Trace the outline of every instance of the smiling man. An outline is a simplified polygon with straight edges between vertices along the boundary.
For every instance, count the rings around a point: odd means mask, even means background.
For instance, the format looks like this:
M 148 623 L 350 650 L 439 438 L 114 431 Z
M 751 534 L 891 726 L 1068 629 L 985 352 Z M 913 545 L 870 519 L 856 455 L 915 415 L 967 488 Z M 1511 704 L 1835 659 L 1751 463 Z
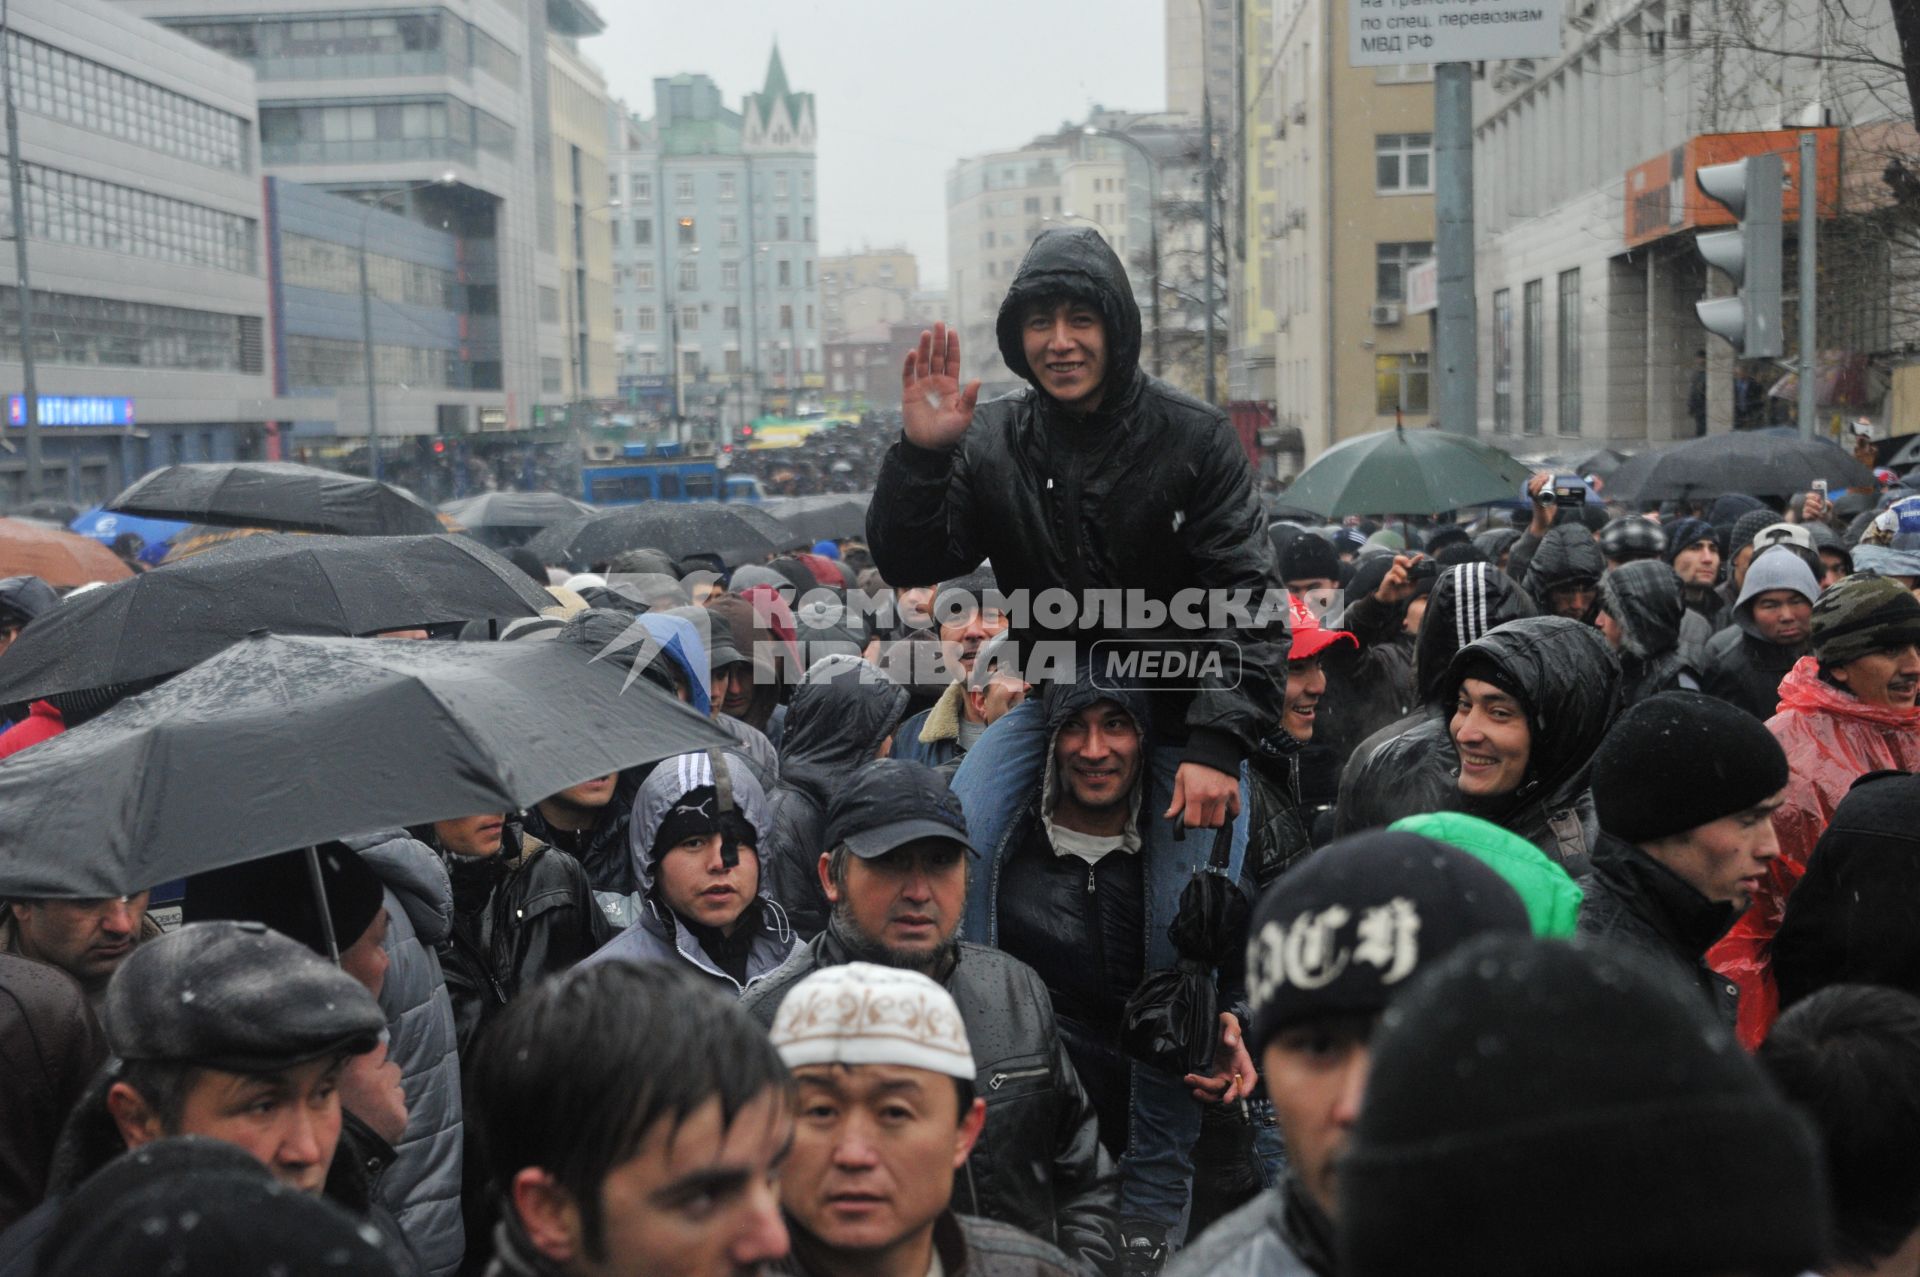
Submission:
M 1343 645 L 1357 651 L 1360 643 L 1352 633 L 1326 628 L 1298 595 L 1293 595 L 1290 617 L 1290 636 L 1283 730 L 1302 745 L 1313 739 L 1320 702 L 1328 690 L 1324 661 L 1329 651 Z
M 985 1277 L 1064 1277 L 1076 1271 L 1067 1257 L 1045 1242 L 1006 1226 L 956 1214 L 949 1208 L 955 1172 L 966 1162 L 987 1118 L 986 1104 L 974 1095 L 975 1063 L 965 1023 L 951 997 L 937 983 L 917 973 L 856 962 L 817 971 L 793 987 L 773 1025 L 772 1042 L 795 1077 L 797 1114 L 791 1159 L 780 1190 L 794 1245 L 788 1271 L 805 1277 L 921 1277 L 940 1273 Z
M 1001 357 L 1010 371 L 1030 383 L 1021 393 L 977 404 L 980 382 L 963 383 L 959 335 L 937 324 L 905 358 L 902 373 L 903 436 L 886 454 L 868 513 L 868 541 L 883 576 L 893 582 L 947 581 L 988 561 L 1003 592 L 1067 590 L 1082 609 L 1056 629 L 1028 627 L 1020 643 L 1125 637 L 1169 643 L 1237 643 L 1238 660 L 1157 695 L 1153 721 L 1171 747 L 1154 804 L 1193 827 L 1218 827 L 1240 809 L 1239 766 L 1281 714 L 1284 625 L 1226 613 L 1144 629 L 1090 615 L 1083 594 L 1093 590 L 1134 592 L 1141 603 L 1169 604 L 1185 589 L 1259 597 L 1279 585 L 1273 548 L 1247 456 L 1222 411 L 1174 390 L 1139 368 L 1142 321 L 1120 258 L 1093 228 L 1050 229 L 1034 240 L 1003 298 L 995 327 Z
M 1779 849 L 1771 817 L 1781 804 L 1789 777 L 1786 754 L 1766 727 L 1743 712 L 1709 696 L 1671 690 L 1648 698 L 1621 715 L 1596 753 L 1591 786 L 1602 829 L 1579 918 L 1580 933 L 1638 950 L 1657 960 L 1699 990 L 1710 1009 L 1732 1029 L 1738 1016 L 1738 987 L 1708 967 L 1705 955 L 1750 905 Z

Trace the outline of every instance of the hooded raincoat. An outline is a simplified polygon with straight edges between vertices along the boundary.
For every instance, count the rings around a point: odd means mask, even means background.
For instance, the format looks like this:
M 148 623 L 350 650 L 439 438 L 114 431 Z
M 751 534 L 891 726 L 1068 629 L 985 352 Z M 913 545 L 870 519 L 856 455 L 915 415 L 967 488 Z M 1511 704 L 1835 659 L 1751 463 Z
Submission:
M 1523 584 L 1542 615 L 1552 615 L 1550 594 L 1553 589 L 1576 583 L 1596 584 L 1607 570 L 1605 558 L 1591 531 L 1580 523 L 1565 523 L 1551 528 L 1540 541 L 1529 563 Z
M 1538 614 L 1532 600 L 1515 579 L 1487 563 L 1458 564 L 1443 571 L 1434 585 L 1415 646 L 1414 669 L 1417 690 L 1424 708 L 1364 741 L 1355 750 L 1342 775 L 1335 836 L 1387 825 L 1404 817 L 1453 808 L 1458 803 L 1457 762 L 1446 726 L 1452 705 L 1442 702 L 1442 684 L 1447 668 L 1460 648 L 1507 622 Z
M 1011 371 L 1034 382 L 1022 345 L 1022 319 L 1028 305 L 1071 297 L 1094 304 L 1104 320 L 1107 366 L 1102 403 L 1085 418 L 1069 413 L 1037 387 L 980 405 L 963 440 L 950 451 L 925 450 L 902 438 L 884 459 L 867 518 L 868 539 L 877 565 L 889 582 L 935 582 L 963 575 L 990 558 L 1000 588 L 1008 592 L 1065 589 L 1085 608 L 1087 591 L 1133 591 L 1143 601 L 1169 604 L 1183 591 L 1238 592 L 1251 624 L 1197 610 L 1204 629 L 1170 621 L 1152 630 L 1124 629 L 1078 613 L 1072 637 L 1226 641 L 1238 645 L 1238 676 L 1206 674 L 1196 690 L 1157 696 L 1153 717 L 1184 758 L 1231 774 L 1283 713 L 1287 651 L 1284 601 L 1261 610 L 1262 595 L 1281 588 L 1266 520 L 1245 452 L 1224 414 L 1140 371 L 1141 321 L 1124 267 L 1096 230 L 1047 230 L 1031 246 L 1001 305 L 997 327 L 1001 355 Z M 1069 636 L 1043 629 L 1014 635 L 1020 646 Z
M 808 670 L 789 705 L 780 753 L 780 780 L 769 798 L 766 844 L 762 849 L 763 879 L 802 940 L 810 939 L 825 927 L 829 907 L 818 877 L 818 860 L 825 847 L 827 812 L 836 788 L 860 766 L 874 759 L 902 720 L 910 694 L 863 659 L 833 655 Z
M 1685 611 L 1678 578 L 1667 564 L 1657 559 L 1628 562 L 1609 571 L 1600 581 L 1600 606 L 1622 629 L 1622 644 L 1617 654 L 1622 666 L 1622 709 L 1659 692 L 1674 690 L 1699 690 L 1698 676 L 1680 647 L 1681 626 Z
M 1602 636 L 1593 626 L 1566 618 L 1534 617 L 1499 627 L 1457 652 L 1443 681 L 1442 704 L 1451 704 L 1476 663 L 1489 662 L 1501 672 L 1504 682 L 1520 692 L 1531 731 L 1531 752 L 1523 782 L 1513 793 L 1479 801 L 1460 796 L 1455 805 L 1532 841 L 1577 879 L 1585 876 L 1599 833 L 1587 781 L 1592 757 L 1618 712 L 1620 670 Z
M 758 910 L 740 924 L 756 927 L 749 944 L 744 984 L 725 971 L 706 951 L 695 934 L 674 914 L 657 892 L 653 844 L 663 822 L 678 801 L 693 790 L 716 785 L 711 755 L 691 753 L 663 761 L 639 788 L 629 826 L 629 850 L 637 889 L 624 911 L 631 925 L 583 961 L 682 962 L 735 998 L 782 965 L 794 948 L 795 938 L 783 912 L 770 894 L 765 862 L 755 847 L 741 846 L 738 854 L 759 860 Z M 769 819 L 764 792 L 741 757 L 722 752 L 722 765 L 727 767 L 733 802 L 756 832 L 767 830 Z
M 1749 909 L 1709 954 L 1709 964 L 1740 986 L 1739 1037 L 1750 1049 L 1759 1046 L 1777 1013 L 1779 1004 L 1770 966 L 1769 947 L 1783 917 L 1789 896 L 1805 872 L 1808 859 L 1842 799 L 1860 776 L 1878 770 L 1920 771 L 1920 708 L 1895 708 L 1868 704 L 1821 676 L 1816 658 L 1803 656 L 1779 686 L 1780 711 L 1767 724 L 1786 753 L 1791 772 L 1783 803 L 1772 816 L 1779 849 Z

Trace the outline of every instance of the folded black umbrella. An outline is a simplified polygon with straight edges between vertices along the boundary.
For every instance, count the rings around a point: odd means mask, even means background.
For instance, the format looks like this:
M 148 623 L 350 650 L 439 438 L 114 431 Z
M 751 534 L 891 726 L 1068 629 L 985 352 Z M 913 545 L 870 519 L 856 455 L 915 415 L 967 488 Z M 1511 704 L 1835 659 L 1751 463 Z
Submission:
M 603 509 L 574 521 L 546 529 L 527 544 L 530 551 L 547 564 L 603 564 L 625 550 L 647 548 L 659 550 L 680 561 L 712 556 L 728 567 L 762 561 L 782 548 L 742 515 L 735 503 L 649 502 Z
M 564 642 L 463 643 L 265 636 L 246 639 L 172 680 L 66 733 L 0 761 L 0 898 L 98 898 L 135 892 L 165 881 L 359 833 L 521 808 L 586 780 L 681 753 L 731 745 L 733 739 L 680 701 L 582 645 Z
M 175 464 L 149 473 L 108 502 L 106 508 L 144 516 L 220 526 L 252 527 L 358 536 L 382 536 L 437 533 L 446 529 L 434 511 L 394 487 L 374 480 L 297 464 L 276 461 Z
M 533 615 L 554 600 L 511 563 L 467 538 L 449 535 L 379 538 L 261 534 L 243 537 L 190 558 L 82 594 L 59 605 L 26 629 L 0 662 L 0 705 L 17 704 L 55 694 L 143 681 L 185 670 L 256 630 L 285 634 L 350 636 L 475 620 L 502 620 Z

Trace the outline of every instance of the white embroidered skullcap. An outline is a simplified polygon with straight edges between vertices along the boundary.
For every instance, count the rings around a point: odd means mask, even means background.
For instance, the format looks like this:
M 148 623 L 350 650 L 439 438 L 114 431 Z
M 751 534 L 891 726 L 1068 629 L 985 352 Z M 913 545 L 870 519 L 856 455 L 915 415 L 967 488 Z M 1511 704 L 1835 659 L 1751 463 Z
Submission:
M 977 1073 L 964 1022 L 951 995 L 932 979 L 915 972 L 856 962 L 818 970 L 795 985 L 781 1005 L 771 1033 L 772 1042 L 790 1069 L 819 1064 L 867 1065 L 874 1064 L 913 1067 L 971 1081 Z

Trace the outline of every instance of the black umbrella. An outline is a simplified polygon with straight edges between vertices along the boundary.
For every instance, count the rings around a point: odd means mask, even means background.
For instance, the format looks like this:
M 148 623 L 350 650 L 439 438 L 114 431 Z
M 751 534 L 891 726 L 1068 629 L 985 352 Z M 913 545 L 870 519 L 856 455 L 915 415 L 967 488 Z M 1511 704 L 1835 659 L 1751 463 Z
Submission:
M 358 536 L 381 536 L 438 533 L 444 526 L 433 510 L 407 495 L 379 481 L 297 464 L 276 462 L 175 464 L 149 473 L 106 504 L 108 509 L 151 517 L 221 526 L 252 527 Z
M 831 495 L 787 498 L 767 502 L 767 508 L 774 517 L 806 538 L 809 544 L 822 540 L 862 539 L 864 534 L 868 497 L 855 495 Z
M 648 502 L 602 509 L 575 521 L 548 528 L 528 543 L 529 550 L 547 564 L 603 564 L 625 550 L 643 548 L 657 549 L 679 561 L 711 555 L 728 567 L 764 560 L 781 548 L 744 517 L 734 503 Z
M 1627 459 L 1625 455 L 1613 449 L 1602 448 L 1576 463 L 1572 468 L 1572 472 L 1583 476 L 1593 475 L 1605 481 L 1617 472 Z
M 746 502 L 733 502 L 728 505 L 736 514 L 768 538 L 777 551 L 796 551 L 810 549 L 816 538 L 810 539 L 759 505 Z
M 186 670 L 256 630 L 285 634 L 352 636 L 458 622 L 531 616 L 554 600 L 511 563 L 463 536 L 360 538 L 262 533 L 238 539 L 188 559 L 87 592 L 60 605 L 25 630 L 0 663 L 0 706 L 62 693 L 142 681 Z
M 521 544 L 545 528 L 574 520 L 593 511 L 593 507 L 555 492 L 537 491 L 533 492 L 493 492 L 443 503 L 439 507 L 440 512 L 454 519 L 478 539 L 488 544 L 503 546 Z
M 1871 488 L 1876 484 L 1871 472 L 1835 443 L 1825 439 L 1806 440 L 1791 431 L 1758 430 L 1709 435 L 1642 452 L 1626 460 L 1606 483 L 1606 496 L 1613 501 L 1645 502 L 1702 497 L 1734 492 L 1782 498 L 1809 488 L 1814 480 L 1827 479 L 1831 493 L 1854 487 Z
M 570 642 L 471 643 L 257 636 L 72 730 L 0 762 L 0 897 L 96 898 L 130 893 L 170 880 L 349 835 L 526 806 L 585 780 L 681 753 L 731 745 L 731 738 L 675 698 L 587 648 Z

